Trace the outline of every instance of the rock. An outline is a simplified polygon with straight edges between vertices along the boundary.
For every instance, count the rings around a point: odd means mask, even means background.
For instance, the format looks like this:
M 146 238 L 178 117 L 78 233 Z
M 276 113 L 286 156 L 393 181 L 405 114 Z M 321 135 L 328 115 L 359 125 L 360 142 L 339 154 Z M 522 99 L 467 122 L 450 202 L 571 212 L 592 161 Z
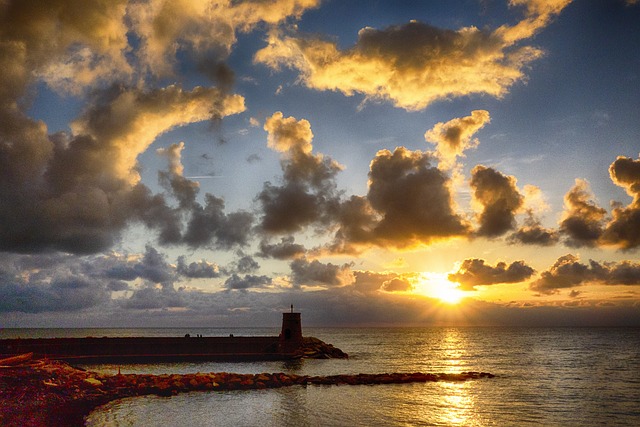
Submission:
M 0 402 L 0 414 L 8 414 L 21 423 L 8 425 L 82 425 L 82 417 L 97 406 L 118 398 L 154 394 L 160 396 L 171 396 L 178 393 L 201 390 L 243 390 L 273 388 L 298 385 L 361 385 L 440 381 L 462 381 L 495 378 L 493 374 L 482 372 L 468 372 L 452 374 L 410 373 L 391 373 L 323 376 L 303 376 L 282 373 L 240 374 L 221 373 L 173 375 L 103 375 L 76 369 L 62 362 L 45 361 L 34 366 L 18 367 L 0 371 L 0 388 L 2 395 Z M 69 414 L 73 414 L 77 422 L 70 422 Z M 43 421 L 25 422 L 36 418 Z M 326 354 L 324 348 L 321 353 Z
M 87 383 L 94 386 L 101 386 L 103 385 L 101 381 L 97 379 L 93 378 L 86 378 L 83 380 L 86 384 Z

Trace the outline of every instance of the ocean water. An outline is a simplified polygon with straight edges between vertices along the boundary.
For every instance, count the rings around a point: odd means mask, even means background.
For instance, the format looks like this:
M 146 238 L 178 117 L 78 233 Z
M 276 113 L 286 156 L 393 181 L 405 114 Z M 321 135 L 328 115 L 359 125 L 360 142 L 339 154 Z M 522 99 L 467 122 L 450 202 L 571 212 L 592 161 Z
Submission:
M 420 425 L 467 426 L 510 426 L 533 425 L 553 426 L 640 425 L 640 329 L 635 328 L 433 328 L 304 328 L 304 335 L 317 337 L 346 351 L 351 357 L 347 360 L 306 360 L 294 362 L 200 363 L 137 365 L 93 365 L 86 368 L 108 373 L 155 373 L 235 372 L 242 373 L 284 372 L 306 375 L 319 375 L 400 372 L 448 372 L 481 371 L 495 373 L 496 378 L 456 383 L 444 382 L 420 384 L 357 386 L 298 386 L 268 390 L 188 393 L 170 397 L 151 396 L 118 400 L 97 409 L 87 419 L 87 426 L 412 426 Z M 184 335 L 184 330 L 80 330 L 59 332 L 56 336 L 151 335 Z M 234 335 L 272 335 L 278 331 L 259 329 L 233 330 Z M 190 329 L 191 334 L 228 335 L 229 330 Z M 51 336 L 52 332 L 40 332 Z

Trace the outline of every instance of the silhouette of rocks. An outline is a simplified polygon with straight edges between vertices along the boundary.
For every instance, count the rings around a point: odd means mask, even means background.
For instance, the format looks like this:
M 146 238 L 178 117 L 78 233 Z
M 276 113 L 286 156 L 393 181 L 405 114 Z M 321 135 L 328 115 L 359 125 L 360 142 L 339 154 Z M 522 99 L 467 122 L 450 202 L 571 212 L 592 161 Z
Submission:
M 242 374 L 224 372 L 216 373 L 172 374 L 159 375 L 143 374 L 124 374 L 108 375 L 82 370 L 59 361 L 41 360 L 18 366 L 10 366 L 0 369 L 0 426 L 65 426 L 84 425 L 84 417 L 97 406 L 119 398 L 148 395 L 169 396 L 184 392 L 203 391 L 245 390 L 314 385 L 353 385 L 394 384 L 443 381 L 464 381 L 495 377 L 489 373 L 480 372 L 446 373 L 400 373 L 312 376 L 278 373 Z M 332 353 L 325 349 L 317 351 L 319 355 L 327 355 Z
M 315 337 L 304 337 L 302 347 L 296 351 L 294 357 L 316 359 L 329 359 L 333 358 L 344 359 L 348 358 L 348 354 L 330 344 L 326 343 Z

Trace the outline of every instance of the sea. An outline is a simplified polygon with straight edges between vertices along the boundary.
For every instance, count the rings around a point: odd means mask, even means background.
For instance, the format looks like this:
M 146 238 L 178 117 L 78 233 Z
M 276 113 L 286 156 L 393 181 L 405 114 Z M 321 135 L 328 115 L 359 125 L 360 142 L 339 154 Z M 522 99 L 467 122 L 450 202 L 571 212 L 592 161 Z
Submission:
M 171 397 L 147 396 L 117 400 L 94 410 L 85 421 L 88 426 L 388 426 L 640 426 L 640 328 L 419 327 L 415 328 L 309 328 L 303 330 L 304 336 L 314 336 L 347 352 L 350 359 L 310 359 L 291 362 L 220 363 L 216 362 L 131 365 L 92 365 L 83 367 L 105 373 L 185 373 L 228 372 L 245 373 L 282 372 L 303 375 L 321 375 L 400 372 L 455 373 L 468 371 L 491 372 L 496 377 L 462 382 L 443 382 L 390 385 L 328 386 L 307 385 L 264 390 L 184 393 Z M 2 330 L 3 337 L 21 335 L 26 336 L 182 336 L 186 333 L 208 336 L 277 335 L 278 330 L 271 328 L 223 329 L 128 329 Z

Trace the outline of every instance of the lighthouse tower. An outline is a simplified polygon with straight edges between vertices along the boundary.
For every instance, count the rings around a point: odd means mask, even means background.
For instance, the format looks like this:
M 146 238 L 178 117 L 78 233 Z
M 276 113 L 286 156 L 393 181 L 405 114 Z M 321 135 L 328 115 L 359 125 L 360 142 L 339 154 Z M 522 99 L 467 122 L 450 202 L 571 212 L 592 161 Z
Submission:
M 291 305 L 291 312 L 287 313 L 283 313 L 282 328 L 279 338 L 279 348 L 281 353 L 289 353 L 293 352 L 302 346 L 303 340 L 301 324 L 301 313 L 293 311 L 293 305 Z

